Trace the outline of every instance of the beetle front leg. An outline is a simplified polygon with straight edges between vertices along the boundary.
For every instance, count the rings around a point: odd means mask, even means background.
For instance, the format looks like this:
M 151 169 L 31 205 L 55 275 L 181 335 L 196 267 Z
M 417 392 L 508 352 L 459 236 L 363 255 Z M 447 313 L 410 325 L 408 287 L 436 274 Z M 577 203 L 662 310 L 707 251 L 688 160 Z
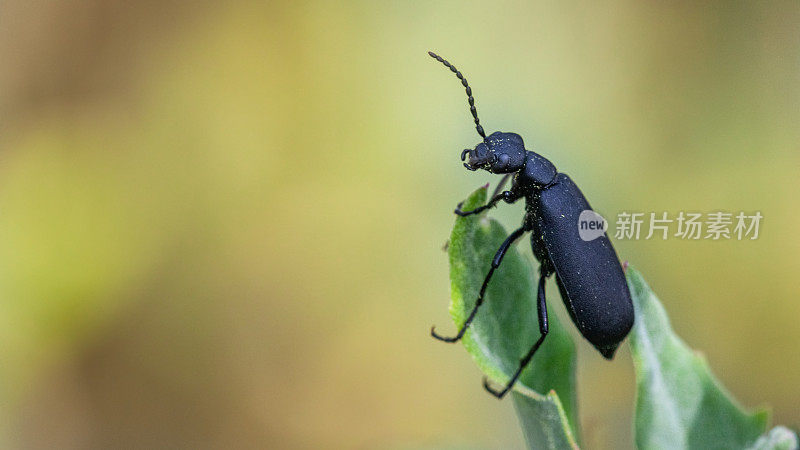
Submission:
M 435 332 L 435 326 L 431 328 L 431 335 L 435 338 L 450 343 L 456 342 L 462 338 L 466 330 L 474 319 L 479 308 L 483 302 L 486 289 L 494 272 L 499 266 L 505 254 L 513 242 L 515 241 L 527 231 L 524 227 L 518 229 L 511 234 L 506 239 L 501 245 L 492 261 L 490 269 L 484 280 L 474 307 L 455 337 L 443 337 Z
M 511 173 L 506 173 L 501 179 L 498 183 L 494 191 L 493 192 L 492 197 L 498 196 L 497 195 L 501 192 L 502 192 L 506 183 L 511 176 L 515 174 Z
M 473 210 L 467 211 L 460 210 L 463 202 L 459 203 L 454 211 L 458 216 L 464 217 L 480 213 L 495 206 L 500 200 L 502 200 L 510 204 L 522 197 L 511 191 L 503 191 L 493 197 L 488 203 Z
M 486 390 L 495 396 L 500 399 L 512 388 L 524 369 L 530 362 L 533 356 L 540 347 L 549 331 L 545 289 L 545 284 L 548 274 L 543 271 L 540 276 L 537 294 L 537 307 L 540 333 L 540 337 L 526 355 L 525 357 L 520 360 L 520 365 L 510 380 L 502 390 L 496 390 L 489 385 L 488 379 L 484 378 L 484 386 Z

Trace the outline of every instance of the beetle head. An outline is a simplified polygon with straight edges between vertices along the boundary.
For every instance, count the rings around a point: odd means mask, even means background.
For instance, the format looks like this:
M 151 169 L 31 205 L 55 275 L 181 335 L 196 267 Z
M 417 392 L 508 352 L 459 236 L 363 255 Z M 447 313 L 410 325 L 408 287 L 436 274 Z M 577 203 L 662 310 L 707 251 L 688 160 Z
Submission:
M 472 90 L 463 74 L 449 62 L 433 52 L 427 52 L 430 56 L 440 62 L 454 73 L 461 82 L 465 89 L 471 113 L 473 117 L 477 133 L 483 138 L 483 142 L 479 143 L 473 150 L 467 149 L 461 153 L 461 160 L 465 161 L 464 166 L 468 169 L 474 171 L 480 169 L 484 169 L 493 173 L 512 173 L 524 168 L 526 152 L 522 138 L 514 133 L 496 132 L 487 137 L 480 123 L 472 94 Z
M 466 149 L 460 154 L 466 168 L 473 171 L 483 169 L 493 173 L 510 173 L 518 171 L 524 167 L 526 152 L 522 138 L 518 134 L 503 132 L 494 132 L 472 150 Z

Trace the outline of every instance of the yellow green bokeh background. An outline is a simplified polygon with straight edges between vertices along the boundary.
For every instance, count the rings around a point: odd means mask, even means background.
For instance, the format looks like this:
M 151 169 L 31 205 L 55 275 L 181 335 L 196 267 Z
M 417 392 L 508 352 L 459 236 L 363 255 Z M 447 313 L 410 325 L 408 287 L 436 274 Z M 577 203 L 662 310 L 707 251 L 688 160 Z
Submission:
M 612 218 L 620 211 L 761 211 L 764 217 L 758 241 L 687 242 L 676 239 L 615 242 L 619 255 L 639 268 L 662 299 L 679 334 L 706 354 L 717 375 L 745 406 L 772 405 L 775 423 L 800 426 L 800 207 L 800 7 L 797 2 L 619 2 L 121 2 L 3 2 L 0 15 L 0 445 L 13 448 L 521 448 L 523 442 L 511 404 L 483 393 L 479 372 L 462 348 L 437 343 L 428 336 L 430 324 L 448 330 L 448 266 L 442 248 L 453 221 L 452 206 L 491 175 L 464 171 L 457 155 L 478 142 L 460 84 L 424 52 L 433 49 L 455 63 L 469 78 L 486 131 L 514 131 L 576 180 L 597 210 Z M 634 380 L 627 347 L 610 364 L 579 340 L 579 394 L 585 448 L 631 448 Z M 518 222 L 523 207 L 517 204 L 492 211 L 510 227 Z

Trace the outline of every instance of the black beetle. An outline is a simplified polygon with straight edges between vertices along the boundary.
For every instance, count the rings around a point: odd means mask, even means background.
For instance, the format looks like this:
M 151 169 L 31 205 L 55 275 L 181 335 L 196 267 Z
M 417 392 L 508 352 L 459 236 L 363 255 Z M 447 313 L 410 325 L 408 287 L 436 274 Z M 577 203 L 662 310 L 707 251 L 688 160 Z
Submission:
M 545 282 L 548 276 L 555 274 L 560 293 L 572 320 L 584 337 L 607 359 L 612 359 L 617 348 L 631 330 L 634 320 L 634 311 L 625 276 L 617 255 L 605 232 L 599 233 L 592 239 L 583 240 L 579 231 L 579 218 L 584 211 L 592 211 L 589 203 L 569 176 L 558 172 L 551 162 L 535 152 L 526 150 L 521 136 L 515 133 L 495 132 L 487 137 L 479 121 L 471 90 L 465 77 L 450 63 L 431 51 L 430 56 L 447 66 L 461 81 L 466 90 L 471 111 L 478 133 L 484 140 L 474 148 L 462 150 L 461 158 L 466 168 L 472 171 L 483 169 L 495 174 L 505 174 L 487 204 L 471 211 L 462 211 L 460 203 L 454 212 L 460 216 L 476 214 L 494 206 L 502 200 L 509 204 L 525 197 L 525 214 L 522 226 L 510 234 L 497 251 L 482 285 L 474 307 L 462 327 L 454 337 L 442 337 L 431 328 L 432 337 L 451 343 L 460 340 L 477 313 L 491 278 L 510 246 L 526 232 L 532 232 L 531 239 L 533 254 L 540 264 L 537 301 L 540 336 L 529 351 L 520 361 L 520 365 L 503 390 L 494 390 L 484 378 L 484 388 L 500 399 L 509 391 L 544 340 L 548 332 L 548 319 L 545 292 Z M 506 180 L 513 175 L 511 189 L 501 192 Z

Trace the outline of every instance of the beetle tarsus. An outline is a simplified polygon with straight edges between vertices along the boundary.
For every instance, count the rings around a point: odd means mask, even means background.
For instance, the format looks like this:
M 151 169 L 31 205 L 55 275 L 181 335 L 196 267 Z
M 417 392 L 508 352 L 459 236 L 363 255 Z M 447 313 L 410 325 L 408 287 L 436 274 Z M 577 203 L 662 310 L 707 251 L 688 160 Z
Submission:
M 506 200 L 506 196 L 505 192 L 502 192 L 493 196 L 488 203 L 479 207 L 469 211 L 465 211 L 461 210 L 463 202 L 459 203 L 454 211 L 454 213 L 462 217 L 464 217 L 480 213 L 490 208 L 495 207 L 497 203 L 501 200 Z
M 483 381 L 483 385 L 486 390 L 491 394 L 497 398 L 501 400 L 510 389 L 510 385 L 499 391 L 492 388 L 489 382 L 487 377 L 484 377 Z
M 458 205 L 457 209 L 454 210 L 454 213 L 462 217 L 466 217 L 471 215 L 478 214 L 497 205 L 495 201 L 494 203 L 490 203 L 469 211 L 464 211 L 460 209 L 461 204 Z
M 431 331 L 431 336 L 441 341 L 449 343 L 455 343 L 463 337 L 464 331 L 466 327 L 462 328 L 462 330 L 456 336 L 452 337 L 447 337 L 439 335 L 435 330 L 435 326 L 432 326 Z
M 461 210 L 459 205 L 459 207 L 454 210 L 455 214 L 461 217 L 467 217 L 471 215 L 477 214 L 484 211 L 487 208 L 483 207 L 480 207 L 474 210 L 466 211 Z

